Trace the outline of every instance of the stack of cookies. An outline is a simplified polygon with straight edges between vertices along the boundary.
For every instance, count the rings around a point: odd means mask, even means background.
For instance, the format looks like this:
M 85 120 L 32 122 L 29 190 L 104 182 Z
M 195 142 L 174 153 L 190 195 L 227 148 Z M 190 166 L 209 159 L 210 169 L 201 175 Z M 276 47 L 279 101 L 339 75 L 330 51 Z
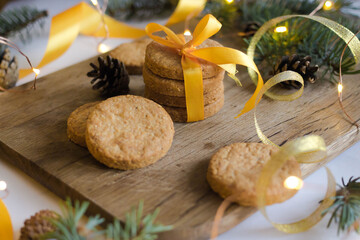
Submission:
M 162 45 L 156 42 L 152 42 L 146 47 L 145 62 L 143 70 L 143 76 L 145 84 L 145 97 L 151 99 L 164 107 L 171 117 L 174 122 L 187 122 L 187 116 L 184 81 L 183 70 L 181 64 L 181 56 L 178 51 Z M 224 103 L 224 88 L 223 84 L 224 72 L 221 68 L 214 64 L 205 61 L 199 60 L 202 68 L 204 105 L 204 114 L 205 118 L 212 116 L 220 110 Z M 208 39 L 201 44 L 198 48 L 214 47 L 223 46 L 215 41 Z

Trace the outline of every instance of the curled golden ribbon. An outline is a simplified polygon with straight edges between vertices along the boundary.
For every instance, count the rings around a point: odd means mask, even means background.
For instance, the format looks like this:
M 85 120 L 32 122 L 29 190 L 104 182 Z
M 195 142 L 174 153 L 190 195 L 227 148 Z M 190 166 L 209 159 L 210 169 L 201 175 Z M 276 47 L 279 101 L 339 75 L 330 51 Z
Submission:
M 66 52 L 80 33 L 85 35 L 97 37 L 105 37 L 106 33 L 105 28 L 98 29 L 98 26 L 102 24 L 101 17 L 97 11 L 88 4 L 84 2 L 81 2 L 73 7 L 53 17 L 51 21 L 51 25 L 47 47 L 44 55 L 40 63 L 36 68 L 40 68 L 55 60 L 56 59 Z M 104 18 L 105 23 L 108 27 L 109 33 L 109 37 L 118 38 L 138 38 L 145 35 L 145 30 L 130 26 L 105 15 Z M 201 12 L 205 5 L 206 0 L 180 0 L 174 12 L 170 17 L 166 25 L 174 24 L 185 20 L 190 13 L 197 14 Z M 32 69 L 21 69 L 19 75 L 20 79 L 21 78 L 31 73 Z
M 354 37 L 354 33 L 340 24 L 326 18 L 317 16 L 301 15 L 286 15 L 288 16 L 283 16 L 272 19 L 262 25 L 253 37 L 250 43 L 248 48 L 247 53 L 250 59 L 254 59 L 255 52 L 257 44 L 266 32 L 277 24 L 283 21 L 293 18 L 297 17 L 304 18 L 318 22 L 327 27 L 347 43 Z M 254 108 L 257 103 L 255 99 L 263 85 L 263 81 L 262 78 L 257 78 L 257 74 L 249 68 L 249 74 L 252 80 L 257 86 L 254 94 L 249 100 L 246 104 L 244 108 L 239 115 L 241 115 L 249 111 Z M 358 63 L 360 58 L 360 41 L 356 36 L 349 44 L 349 48 L 354 56 L 356 63 Z M 288 101 L 292 99 L 296 97 L 292 95 L 288 95 L 284 96 L 276 94 L 270 92 L 266 92 L 265 95 L 275 100 Z M 292 80 L 292 76 L 289 76 L 288 80 Z
M 319 222 L 323 217 L 322 212 L 332 205 L 336 191 L 336 183 L 334 178 L 330 171 L 326 168 L 328 181 L 327 191 L 324 199 L 315 211 L 307 217 L 297 222 L 288 224 L 281 224 L 271 221 L 266 212 L 266 190 L 274 174 L 293 156 L 300 163 L 313 163 L 323 161 L 326 157 L 326 145 L 322 137 L 313 135 L 299 138 L 288 142 L 283 146 L 280 147 L 269 140 L 262 132 L 256 118 L 256 107 L 255 105 L 254 114 L 254 119 L 257 133 L 262 142 L 266 144 L 270 144 L 279 147 L 279 152 L 272 155 L 270 160 L 264 166 L 256 185 L 257 207 L 272 225 L 279 230 L 288 233 L 297 233 L 305 231 L 309 229 Z M 290 71 L 285 71 L 268 80 L 260 90 L 256 100 L 257 101 L 272 87 L 281 82 L 288 80 Z M 303 93 L 303 86 L 304 82 L 300 74 L 293 74 L 292 80 L 297 81 L 302 85 L 301 89 L 287 99 L 291 101 L 297 99 Z
M 0 239 L 3 240 L 13 240 L 13 232 L 11 220 L 10 216 L 5 205 L 0 198 Z

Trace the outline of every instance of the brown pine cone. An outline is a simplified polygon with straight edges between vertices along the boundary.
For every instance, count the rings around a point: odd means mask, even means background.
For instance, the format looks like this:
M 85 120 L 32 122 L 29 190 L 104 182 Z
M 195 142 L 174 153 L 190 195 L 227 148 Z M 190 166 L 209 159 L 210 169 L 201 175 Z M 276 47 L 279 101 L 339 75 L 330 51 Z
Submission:
M 55 227 L 47 220 L 50 219 L 54 219 L 58 218 L 58 216 L 55 212 L 48 210 L 41 210 L 34 215 L 29 219 L 25 220 L 24 225 L 21 229 L 21 235 L 19 240 L 37 240 L 41 238 L 39 237 L 43 235 L 46 233 L 51 232 L 55 230 Z

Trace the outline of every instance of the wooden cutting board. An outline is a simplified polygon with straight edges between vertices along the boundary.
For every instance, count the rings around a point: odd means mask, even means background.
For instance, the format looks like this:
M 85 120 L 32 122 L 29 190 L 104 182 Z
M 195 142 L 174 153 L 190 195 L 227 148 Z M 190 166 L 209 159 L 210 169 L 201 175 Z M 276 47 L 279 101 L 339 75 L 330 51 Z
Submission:
M 237 87 L 231 79 L 225 77 L 225 104 L 221 111 L 211 118 L 195 123 L 175 124 L 176 133 L 172 147 L 166 156 L 156 163 L 143 169 L 124 171 L 110 169 L 99 163 L 84 149 L 70 142 L 66 135 L 66 120 L 73 110 L 84 103 L 99 100 L 98 93 L 92 90 L 86 73 L 90 70 L 89 64 L 94 58 L 41 78 L 38 82 L 37 90 L 23 93 L 0 93 L 1 110 L 0 115 L 0 157 L 15 165 L 62 198 L 69 196 L 73 199 L 91 201 L 90 214 L 100 213 L 110 221 L 114 216 L 123 219 L 125 213 L 143 198 L 146 214 L 158 207 L 162 208 L 158 219 L 161 223 L 174 225 L 175 230 L 160 235 L 161 239 L 204 239 L 208 238 L 214 214 L 222 199 L 212 191 L 206 181 L 207 166 L 212 155 L 221 147 L 236 142 L 259 142 L 254 126 L 253 114 L 249 113 L 238 119 L 234 118 L 240 111 L 245 102 L 251 95 L 255 88 L 251 83 L 244 67 L 240 75 L 244 88 Z M 265 134 L 277 144 L 282 144 L 291 139 L 310 134 L 316 134 L 324 137 L 328 146 L 329 160 L 336 156 L 360 139 L 357 131 L 344 117 L 338 105 L 336 87 L 327 83 L 312 85 L 306 88 L 303 97 L 293 102 L 276 102 L 264 97 L 258 108 L 258 120 Z M 354 118 L 359 120 L 360 116 L 359 100 L 360 88 L 357 76 L 344 80 L 344 105 Z M 249 216 L 256 209 L 241 207 L 233 205 L 227 212 L 220 226 L 220 232 L 227 231 Z M 142 77 L 131 77 L 131 94 L 142 95 L 144 87 Z M 304 177 L 320 168 L 325 162 L 303 166 Z

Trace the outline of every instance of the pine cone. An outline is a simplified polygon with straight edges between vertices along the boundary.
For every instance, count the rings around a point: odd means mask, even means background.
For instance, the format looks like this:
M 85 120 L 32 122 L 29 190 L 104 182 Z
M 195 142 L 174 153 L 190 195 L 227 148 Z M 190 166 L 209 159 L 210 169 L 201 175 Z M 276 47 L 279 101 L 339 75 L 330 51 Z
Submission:
M 310 66 L 311 61 L 311 57 L 309 56 L 303 57 L 305 58 L 301 58 L 297 55 L 295 54 L 290 57 L 288 56 L 283 56 L 280 63 L 275 68 L 275 73 L 274 75 L 284 71 L 289 70 L 294 71 L 298 73 L 303 77 L 304 81 L 304 86 L 307 86 L 307 83 L 313 83 L 317 80 L 315 74 L 318 70 L 319 69 L 318 65 L 312 66 Z M 297 89 L 301 88 L 301 84 L 296 81 L 289 80 L 284 82 L 280 83 L 281 86 L 288 89 L 296 88 Z
M 5 48 L 5 49 L 0 55 L 0 86 L 6 89 L 13 87 L 16 83 L 18 79 L 19 72 L 18 71 L 18 64 L 16 56 L 11 59 L 10 51 L 9 48 Z
M 58 218 L 58 216 L 55 212 L 48 210 L 41 210 L 29 219 L 25 220 L 24 225 L 21 229 L 21 233 L 20 240 L 36 240 L 40 239 L 41 236 L 47 233 L 55 231 L 57 229 L 47 220 L 50 219 L 54 219 Z
M 125 68 L 124 64 L 116 59 L 107 56 L 105 61 L 102 57 L 98 57 L 99 67 L 92 63 L 89 65 L 94 69 L 86 74 L 89 77 L 94 77 L 91 81 L 92 87 L 95 90 L 100 90 L 102 97 L 111 97 L 119 95 L 125 95 L 129 93 L 129 76 Z

